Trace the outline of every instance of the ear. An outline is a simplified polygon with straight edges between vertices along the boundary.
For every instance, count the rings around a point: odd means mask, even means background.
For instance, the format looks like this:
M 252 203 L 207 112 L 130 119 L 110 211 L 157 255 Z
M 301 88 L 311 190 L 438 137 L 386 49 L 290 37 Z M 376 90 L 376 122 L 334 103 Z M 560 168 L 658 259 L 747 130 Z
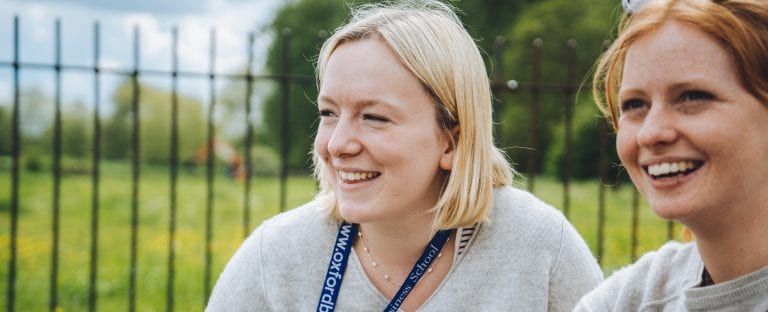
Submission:
M 447 132 L 446 135 L 447 143 L 443 153 L 440 158 L 439 165 L 441 169 L 449 171 L 452 170 L 454 160 L 454 156 L 459 135 L 459 128 L 457 124 Z

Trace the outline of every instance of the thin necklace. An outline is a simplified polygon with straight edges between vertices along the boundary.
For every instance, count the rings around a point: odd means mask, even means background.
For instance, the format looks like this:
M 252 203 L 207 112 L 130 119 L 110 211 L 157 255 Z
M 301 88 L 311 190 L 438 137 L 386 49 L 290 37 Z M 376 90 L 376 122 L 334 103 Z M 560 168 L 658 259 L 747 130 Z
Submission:
M 368 248 L 361 230 L 359 230 L 358 235 L 363 246 L 363 250 L 371 263 L 371 266 L 381 273 L 386 281 L 398 287 L 402 287 L 402 284 L 396 282 L 392 280 L 392 276 L 385 272 L 380 266 L 370 253 L 369 247 Z M 437 257 L 432 265 L 426 271 L 426 273 L 431 273 L 439 261 L 442 255 L 442 251 L 438 253 Z M 446 244 L 450 240 L 450 236 L 446 240 Z

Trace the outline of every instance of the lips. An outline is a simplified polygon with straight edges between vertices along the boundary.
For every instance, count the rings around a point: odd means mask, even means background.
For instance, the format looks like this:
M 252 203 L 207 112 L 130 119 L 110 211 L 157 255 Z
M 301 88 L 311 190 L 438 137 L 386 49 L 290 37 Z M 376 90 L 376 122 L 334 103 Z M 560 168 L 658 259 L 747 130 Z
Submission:
M 358 183 L 372 180 L 376 178 L 382 174 L 380 172 L 372 171 L 351 171 L 337 170 L 337 175 L 343 182 L 348 183 Z
M 703 165 L 703 162 L 699 161 L 678 161 L 676 162 L 665 162 L 657 163 L 652 165 L 644 166 L 647 173 L 654 179 L 660 179 L 669 177 L 682 176 L 687 175 L 695 171 Z

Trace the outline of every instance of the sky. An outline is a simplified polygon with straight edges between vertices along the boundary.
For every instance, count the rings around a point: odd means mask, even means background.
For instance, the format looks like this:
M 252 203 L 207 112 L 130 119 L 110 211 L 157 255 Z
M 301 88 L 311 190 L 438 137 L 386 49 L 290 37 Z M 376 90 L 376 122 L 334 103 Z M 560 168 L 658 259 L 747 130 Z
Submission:
M 93 66 L 94 52 L 93 28 L 97 21 L 100 26 L 101 47 L 100 66 L 130 70 L 133 66 L 134 27 L 138 27 L 140 34 L 140 69 L 145 70 L 171 70 L 172 27 L 178 27 L 179 69 L 183 71 L 209 72 L 210 34 L 213 28 L 216 33 L 216 44 L 215 72 L 220 73 L 234 73 L 242 70 L 247 61 L 247 37 L 249 32 L 256 33 L 254 72 L 260 72 L 272 35 L 266 31 L 277 9 L 285 0 L 0 0 L 0 62 L 11 62 L 13 58 L 13 30 L 14 16 L 18 16 L 20 29 L 20 62 L 53 64 L 55 57 L 55 21 L 60 19 L 62 64 Z M 90 101 L 93 83 L 92 75 L 74 73 L 63 75 L 63 101 L 79 100 Z M 52 70 L 21 69 L 21 88 L 38 88 L 50 94 L 54 84 Z M 9 102 L 12 97 L 12 72 L 9 66 L 0 66 L 0 103 Z M 183 92 L 205 100 L 207 88 L 180 84 Z M 111 94 L 120 79 L 104 77 L 102 94 Z

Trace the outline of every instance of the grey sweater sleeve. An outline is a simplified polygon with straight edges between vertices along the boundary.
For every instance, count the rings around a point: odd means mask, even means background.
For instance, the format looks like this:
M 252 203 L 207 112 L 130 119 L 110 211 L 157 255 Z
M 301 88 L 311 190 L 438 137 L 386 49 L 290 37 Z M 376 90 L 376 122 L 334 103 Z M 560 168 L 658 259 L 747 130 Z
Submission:
M 230 260 L 221 274 L 214 288 L 205 311 L 239 311 L 250 310 L 269 311 L 273 310 L 266 295 L 262 268 L 261 247 L 262 235 L 267 223 L 266 221 L 250 235 Z
M 588 247 L 586 243 L 569 222 L 563 216 L 562 223 L 561 243 L 558 255 L 551 273 L 549 287 L 548 311 L 570 311 L 582 296 L 596 287 L 603 279 L 603 274 L 600 268 Z
M 615 273 L 607 280 L 600 285 L 600 286 L 580 300 L 573 310 L 575 312 L 611 311 L 615 311 L 614 306 L 620 295 L 621 289 L 621 285 L 625 285 L 627 278 L 628 272 L 626 269 Z

